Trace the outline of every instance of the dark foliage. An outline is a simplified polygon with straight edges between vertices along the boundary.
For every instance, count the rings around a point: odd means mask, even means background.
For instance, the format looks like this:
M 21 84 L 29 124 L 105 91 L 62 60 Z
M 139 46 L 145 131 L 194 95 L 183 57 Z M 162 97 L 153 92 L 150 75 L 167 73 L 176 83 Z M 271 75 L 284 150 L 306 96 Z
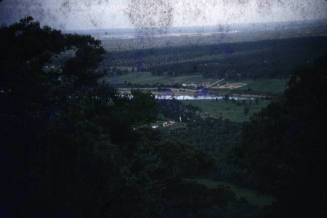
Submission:
M 195 112 L 199 111 L 199 109 L 191 105 L 186 105 L 184 104 L 180 101 L 174 99 L 172 100 L 159 100 L 160 109 L 159 112 L 167 118 L 172 119 L 176 121 L 180 121 L 187 122 L 192 121 L 196 119 L 199 119 L 199 115 Z
M 163 195 L 178 181 L 182 187 L 180 176 L 192 175 L 203 168 L 214 169 L 216 159 L 201 150 L 191 145 L 172 140 L 162 140 L 159 132 L 143 126 L 155 120 L 158 112 L 157 104 L 152 94 L 132 91 L 133 98 L 122 97 L 113 89 L 96 84 L 100 74 L 95 71 L 97 65 L 101 60 L 103 49 L 100 43 L 89 36 L 65 35 L 48 27 L 42 27 L 31 18 L 27 18 L 12 26 L 0 28 L 1 41 L 0 47 L 3 52 L 0 57 L 1 66 L 0 83 L 0 135 L 1 139 L 0 154 L 1 176 L 0 197 L 0 217 L 7 217 L 136 217 L 167 217 L 171 209 L 167 203 L 176 200 L 174 195 Z M 211 205 L 219 207 L 232 200 L 228 191 L 219 190 Z M 74 54 L 65 61 L 53 66 L 53 59 L 72 50 Z M 193 204 L 206 205 L 207 199 L 202 200 Z M 186 208 L 185 214 L 194 215 L 191 208 Z M 192 186 L 184 191 L 197 190 L 197 186 Z
M 218 208 L 226 208 L 228 204 L 227 204 L 226 200 L 230 201 L 234 201 L 236 198 L 235 194 L 227 187 L 221 186 L 215 189 L 210 190 L 205 186 L 200 184 L 185 182 L 187 183 L 176 182 L 168 188 L 165 193 L 166 197 L 171 200 L 167 203 L 170 209 L 169 208 L 168 214 L 172 217 L 202 217 L 206 218 L 213 217 L 224 217 L 222 211 L 218 211 L 214 209 L 214 205 Z
M 327 84 L 327 58 L 326 56 L 317 60 L 311 68 L 306 67 L 298 68 L 289 83 L 288 87 L 281 99 L 271 104 L 266 108 L 252 117 L 251 122 L 246 125 L 243 131 L 241 143 L 239 147 L 235 151 L 235 160 L 242 166 L 248 169 L 254 173 L 259 183 L 259 187 L 278 196 L 278 204 L 273 207 L 271 212 L 266 216 L 277 217 L 326 217 L 327 213 L 324 202 L 327 202 L 327 197 L 326 180 L 322 173 L 326 170 L 326 146 L 323 126 L 327 121 L 324 109 L 325 96 Z

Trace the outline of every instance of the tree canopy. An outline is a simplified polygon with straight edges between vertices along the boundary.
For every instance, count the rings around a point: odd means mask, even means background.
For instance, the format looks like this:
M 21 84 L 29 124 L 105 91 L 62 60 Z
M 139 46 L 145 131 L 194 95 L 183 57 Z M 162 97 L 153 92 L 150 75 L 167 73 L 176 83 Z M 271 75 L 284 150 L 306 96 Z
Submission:
M 322 175 L 327 166 L 325 154 L 327 153 L 324 132 L 324 125 L 327 119 L 324 107 L 327 82 L 326 71 L 327 73 L 327 57 L 325 56 L 316 61 L 312 67 L 299 67 L 289 82 L 288 87 L 284 94 L 279 100 L 272 103 L 266 108 L 252 117 L 250 122 L 246 124 L 243 130 L 240 146 L 235 151 L 235 161 L 255 174 L 261 189 L 273 193 L 279 197 L 279 204 L 273 216 L 302 217 L 314 216 L 315 217 L 322 217 L 326 216 L 327 212 L 323 202 L 326 202 L 327 190 L 325 185 L 327 181 Z
M 4 209 L 0 208 L 1 216 L 10 217 L 173 217 L 176 213 L 189 214 L 207 210 L 207 205 L 201 204 L 195 211 L 178 203 L 186 196 L 170 192 L 163 193 L 167 190 L 173 190 L 175 186 L 184 186 L 182 176 L 197 174 L 202 167 L 215 169 L 215 158 L 189 144 L 182 143 L 175 140 L 164 140 L 159 132 L 145 126 L 157 118 L 158 107 L 153 95 L 135 90 L 132 94 L 132 98 L 119 95 L 116 90 L 98 83 L 101 73 L 97 73 L 97 66 L 100 62 L 104 51 L 100 42 L 89 36 L 65 34 L 47 27 L 42 27 L 29 16 L 14 25 L 1 27 L 0 56 L 1 71 L 0 76 L 0 136 L 1 140 L 0 155 L 1 174 L 4 179 L 0 188 L 1 200 Z M 212 207 L 216 206 L 223 207 L 225 203 L 234 199 L 231 190 L 221 188 L 212 193 L 208 189 L 197 184 L 193 184 L 183 191 L 199 189 L 202 203 L 214 198 Z M 179 205 L 179 208 L 171 209 L 172 205 Z M 193 205 L 198 204 L 194 198 Z

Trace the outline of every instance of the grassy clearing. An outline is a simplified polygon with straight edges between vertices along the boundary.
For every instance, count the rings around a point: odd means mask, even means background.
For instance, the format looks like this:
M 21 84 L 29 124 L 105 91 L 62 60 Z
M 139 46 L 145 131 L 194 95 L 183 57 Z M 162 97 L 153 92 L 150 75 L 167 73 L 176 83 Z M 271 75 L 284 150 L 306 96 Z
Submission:
M 258 100 L 257 102 L 253 101 L 233 101 L 227 100 L 229 101 L 222 100 L 214 101 L 198 100 L 200 101 L 193 100 L 189 101 L 183 101 L 184 104 L 190 104 L 194 106 L 199 107 L 202 111 L 202 116 L 211 116 L 209 117 L 228 119 L 234 122 L 241 122 L 248 121 L 252 114 L 259 111 L 264 107 L 268 105 L 270 101 L 266 100 Z M 246 114 L 246 109 L 248 111 Z
M 213 83 L 217 81 L 217 79 L 209 78 L 205 78 L 199 74 L 186 75 L 174 77 L 170 76 L 154 76 L 149 72 L 137 72 L 133 73 L 128 73 L 120 76 L 112 77 L 108 77 L 104 80 L 113 84 L 119 84 L 130 83 L 140 85 L 152 85 L 154 86 L 159 84 L 168 85 L 172 85 L 186 83 L 200 83 L 204 82 Z M 282 93 L 285 89 L 287 85 L 287 79 L 263 79 L 259 80 L 232 81 L 223 81 L 229 84 L 238 83 L 246 84 L 241 87 L 233 89 L 210 89 L 210 93 L 214 95 L 237 94 L 251 94 L 274 95 L 278 95 Z
M 286 89 L 288 80 L 286 79 L 265 79 L 263 80 L 248 80 L 243 82 L 247 84 L 247 85 L 237 89 L 237 91 L 244 92 L 263 93 L 265 94 L 276 95 L 280 94 Z
M 199 82 L 213 82 L 216 80 L 214 79 L 209 79 L 205 78 L 201 75 L 189 75 L 173 77 L 169 76 L 154 76 L 149 72 L 138 72 L 136 73 L 130 73 L 120 76 L 108 78 L 106 78 L 106 81 L 110 83 L 130 83 L 142 85 L 154 85 L 159 84 L 170 85 L 186 83 Z
M 270 205 L 275 201 L 274 197 L 258 193 L 256 191 L 245 188 L 240 187 L 226 182 L 217 181 L 206 179 L 185 179 L 185 181 L 194 182 L 205 185 L 206 186 L 210 189 L 214 189 L 218 186 L 226 186 L 230 187 L 235 194 L 238 199 L 243 198 L 247 200 L 249 204 L 260 207 Z
M 213 88 L 209 90 L 210 94 L 215 95 L 225 95 L 242 94 L 259 95 L 272 96 L 276 96 L 281 95 L 286 88 L 287 87 L 288 79 L 261 79 L 259 80 L 252 80 L 230 81 L 225 81 L 225 82 L 233 84 L 234 83 L 241 83 L 245 84 L 244 86 L 234 89 L 223 89 Z

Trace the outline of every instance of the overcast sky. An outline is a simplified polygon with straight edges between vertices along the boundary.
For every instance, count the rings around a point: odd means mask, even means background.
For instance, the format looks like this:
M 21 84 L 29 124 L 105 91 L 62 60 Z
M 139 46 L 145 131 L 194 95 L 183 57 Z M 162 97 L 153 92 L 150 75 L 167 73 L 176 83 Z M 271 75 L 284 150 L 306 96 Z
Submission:
M 173 26 L 199 26 L 238 23 L 274 22 L 285 21 L 319 19 L 327 19 L 327 2 L 324 0 L 3 0 L 0 4 L 0 24 L 16 22 L 21 18 L 28 15 L 33 16 L 43 24 L 50 25 L 51 27 L 65 29 L 93 29 L 135 27 L 139 28 L 150 27 L 158 27 L 165 28 Z

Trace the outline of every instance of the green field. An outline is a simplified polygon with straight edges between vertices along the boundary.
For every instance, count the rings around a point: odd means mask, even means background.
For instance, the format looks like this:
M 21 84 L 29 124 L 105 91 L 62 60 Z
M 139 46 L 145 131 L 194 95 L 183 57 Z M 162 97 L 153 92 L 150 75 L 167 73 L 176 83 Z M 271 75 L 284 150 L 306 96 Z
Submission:
M 281 95 L 286 88 L 287 87 L 288 79 L 260 79 L 258 80 L 252 80 L 230 81 L 226 81 L 224 82 L 233 83 L 237 83 L 241 82 L 246 84 L 245 86 L 235 89 L 211 89 L 209 90 L 210 94 L 215 95 L 233 95 L 244 94 L 255 95 L 276 96 Z
M 232 101 L 228 100 L 228 101 L 223 100 L 213 101 L 200 100 L 196 101 L 195 99 L 190 101 L 183 101 L 184 104 L 190 104 L 197 107 L 201 109 L 203 116 L 208 116 L 210 117 L 228 119 L 234 122 L 241 122 L 248 121 L 252 114 L 259 111 L 264 107 L 268 105 L 270 101 L 266 100 L 250 101 Z M 245 113 L 246 108 L 248 108 L 248 113 Z
M 247 83 L 247 85 L 236 90 L 240 92 L 259 93 L 264 93 L 270 95 L 276 95 L 280 94 L 284 91 L 287 86 L 288 79 L 262 79 L 260 80 L 246 80 L 241 82 Z
M 136 72 L 132 73 L 128 73 L 120 76 L 112 77 L 105 77 L 103 80 L 111 84 L 125 84 L 129 83 L 139 85 L 146 85 L 155 86 L 160 84 L 165 85 L 171 85 L 187 83 L 200 83 L 204 82 L 213 83 L 218 79 L 206 78 L 199 74 L 186 75 L 173 77 L 171 76 L 155 76 L 148 72 Z M 223 81 L 226 83 L 238 83 L 240 82 L 248 84 L 240 88 L 234 89 L 210 89 L 210 93 L 214 95 L 237 94 L 251 94 L 274 95 L 278 95 L 282 93 L 285 89 L 287 85 L 287 79 L 262 79 L 258 80 L 252 80 L 230 81 Z
M 154 76 L 149 72 L 137 72 L 133 73 L 130 73 L 119 76 L 113 77 L 108 77 L 104 80 L 110 83 L 119 84 L 129 83 L 141 85 L 158 85 L 156 84 L 170 85 L 186 83 L 199 82 L 213 82 L 217 80 L 213 79 L 209 79 L 205 78 L 201 75 L 197 74 L 198 75 L 189 75 L 173 77 L 171 76 Z
M 230 187 L 235 194 L 238 199 L 242 198 L 246 199 L 248 203 L 255 206 L 262 207 L 269 205 L 271 205 L 275 200 L 275 198 L 271 196 L 265 195 L 249 189 L 240 187 L 229 183 L 218 181 L 211 180 L 207 179 L 185 179 L 185 181 L 194 182 L 205 185 L 206 186 L 210 189 L 218 188 L 216 187 L 219 186 L 226 186 Z
M 215 101 L 199 100 L 183 101 L 184 104 L 190 104 L 201 109 L 203 117 L 210 117 L 228 119 L 235 122 L 241 122 L 248 121 L 252 114 L 261 110 L 261 109 L 269 104 L 269 100 L 259 99 L 255 101 L 227 101 L 223 100 Z M 159 84 L 170 85 L 186 83 L 214 82 L 216 80 L 203 78 L 201 75 L 188 75 L 175 77 L 165 76 L 154 76 L 148 72 L 144 72 L 140 73 L 131 73 L 123 75 L 119 77 L 109 77 L 104 79 L 110 83 L 123 84 L 130 83 L 140 85 L 149 85 L 155 87 Z M 210 89 L 209 92 L 213 95 L 224 95 L 253 94 L 273 96 L 280 95 L 285 89 L 287 83 L 286 79 L 282 80 L 274 79 L 267 79 L 263 80 L 255 80 L 237 81 L 248 84 L 243 87 L 235 89 Z M 230 83 L 236 82 L 236 81 L 225 81 Z

